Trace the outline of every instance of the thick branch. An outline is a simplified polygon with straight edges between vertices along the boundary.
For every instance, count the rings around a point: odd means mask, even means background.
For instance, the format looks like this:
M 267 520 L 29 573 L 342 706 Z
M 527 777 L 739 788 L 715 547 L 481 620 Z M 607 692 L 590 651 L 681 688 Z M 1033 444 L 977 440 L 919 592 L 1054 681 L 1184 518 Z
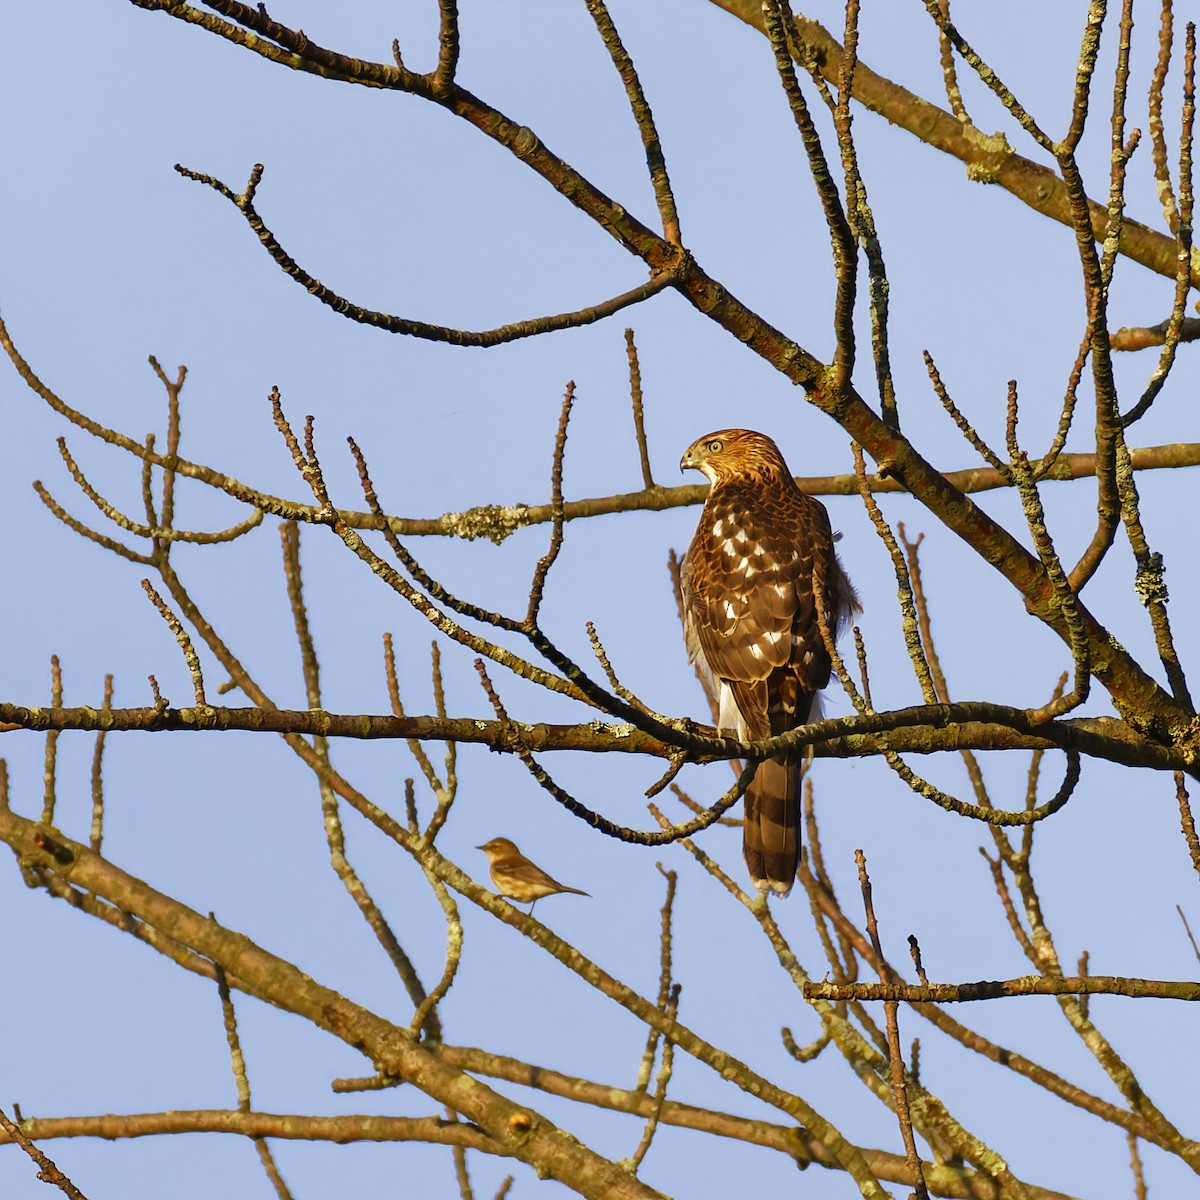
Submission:
M 1034 210 L 1070 228 L 1073 223 L 1067 185 L 1053 170 L 1015 153 L 1002 134 L 988 135 L 866 67 L 860 60 L 856 64 L 851 93 L 863 106 L 913 135 L 916 139 L 964 162 L 969 180 L 999 185 Z M 1124 216 L 1118 252 L 1159 274 L 1174 279 L 1177 267 L 1176 240 Z M 823 77 L 836 84 L 841 74 L 842 47 L 820 23 L 797 15 L 796 22 L 803 44 L 811 52 Z M 708 0 L 714 4 L 766 35 L 760 0 Z M 1102 241 L 1109 221 L 1106 205 L 1088 200 L 1095 240 Z M 1200 265 L 1193 261 L 1192 281 L 1200 286 Z
M 174 1110 L 160 1113 L 24 1119 L 21 1128 L 31 1138 L 41 1141 L 59 1138 L 90 1137 L 113 1139 L 199 1132 L 290 1140 L 331 1141 L 338 1143 L 416 1141 L 463 1147 L 498 1156 L 507 1152 L 475 1126 L 438 1117 L 402 1117 L 379 1115 L 319 1116 L 221 1110 Z M 440 1056 L 457 1066 L 611 1110 L 647 1116 L 655 1101 L 645 1094 L 582 1080 L 476 1050 L 441 1047 Z M 800 1162 L 837 1168 L 827 1150 L 801 1127 L 779 1125 L 669 1101 L 664 1103 L 661 1118 L 663 1123 L 734 1139 L 790 1155 Z M 1000 1200 L 1000 1192 L 993 1180 L 968 1168 L 948 1164 L 925 1167 L 931 1192 L 955 1200 Z M 903 1157 L 880 1150 L 863 1149 L 862 1154 L 880 1180 L 903 1183 L 909 1178 Z M 1071 1200 L 1064 1194 L 1026 1184 L 1028 1200 Z M 10 1140 L 0 1131 L 0 1146 Z
M 1146 327 L 1122 327 L 1110 336 L 1110 343 L 1113 350 L 1124 351 L 1134 351 L 1157 346 L 1162 346 L 1166 343 L 1171 324 L 1171 317 L 1152 326 Z M 1200 340 L 1200 318 L 1186 316 L 1180 323 L 1178 342 L 1182 343 Z
M 364 1053 L 380 1071 L 404 1079 L 482 1129 L 508 1153 L 587 1197 L 650 1200 L 661 1196 L 527 1106 L 517 1104 L 441 1060 L 398 1027 L 313 980 L 290 963 L 260 948 L 245 936 L 225 928 L 114 866 L 75 842 L 50 837 L 37 824 L 0 809 L 0 835 L 23 860 L 58 874 L 78 887 L 119 904 L 123 910 L 165 932 L 228 971 L 250 994 L 299 1016 Z
M 511 725 L 501 721 L 451 717 L 332 713 L 327 711 L 220 707 L 105 709 L 87 707 L 29 707 L 0 702 L 0 732 L 74 730 L 109 733 L 157 731 L 200 732 L 237 731 L 375 740 L 398 739 L 484 745 L 495 751 L 511 752 Z M 927 724 L 897 724 L 888 730 L 888 716 L 904 722 L 915 709 L 826 723 L 845 732 L 822 735 L 812 746 L 815 757 L 848 758 L 875 756 L 886 748 L 909 755 L 965 750 L 1071 750 L 1127 766 L 1176 771 L 1188 769 L 1182 754 L 1146 739 L 1120 720 L 1102 717 L 1065 720 L 1047 724 L 1039 732 L 978 720 L 945 720 L 958 706 L 934 706 L 938 719 Z M 670 759 L 678 755 L 680 747 L 625 724 L 594 721 L 581 724 L 513 723 L 527 751 L 578 751 L 643 755 Z M 729 748 L 723 750 L 713 737 L 688 757 L 697 762 L 744 756 L 741 744 L 724 739 Z M 1022 711 L 986 705 L 1004 713 L 1018 714 Z
M 75 843 L 5 809 L 0 809 L 0 839 L 9 844 L 22 862 L 66 879 L 76 887 L 118 904 L 123 911 L 162 930 L 227 971 L 247 993 L 301 1017 L 366 1054 L 379 1074 L 403 1079 L 483 1129 L 525 1163 L 596 1200 L 660 1196 L 528 1108 L 512 1102 L 444 1062 L 405 1031 L 329 989 L 236 932 L 224 928 Z M 500 920 L 519 927 L 537 926 L 539 944 L 592 986 L 730 1081 L 807 1126 L 851 1175 L 866 1198 L 882 1195 L 858 1149 L 801 1097 L 790 1094 L 673 1019 L 511 904 L 486 892 L 427 843 L 416 847 L 413 835 L 330 772 L 330 781 L 337 791 L 398 844 L 418 856 L 422 866 Z M 322 767 L 311 755 L 304 756 L 311 767 Z
M 391 1142 L 414 1141 L 461 1146 L 495 1155 L 511 1156 L 505 1148 L 474 1125 L 438 1117 L 403 1117 L 376 1115 L 351 1115 L 321 1116 L 228 1110 L 172 1110 L 164 1112 L 49 1118 L 25 1118 L 20 1127 L 30 1137 L 39 1140 L 80 1137 L 92 1137 L 110 1140 L 185 1133 L 223 1133 L 258 1138 L 313 1141 L 331 1141 L 341 1144 L 357 1141 Z M 0 1145 L 10 1140 L 0 1131 Z

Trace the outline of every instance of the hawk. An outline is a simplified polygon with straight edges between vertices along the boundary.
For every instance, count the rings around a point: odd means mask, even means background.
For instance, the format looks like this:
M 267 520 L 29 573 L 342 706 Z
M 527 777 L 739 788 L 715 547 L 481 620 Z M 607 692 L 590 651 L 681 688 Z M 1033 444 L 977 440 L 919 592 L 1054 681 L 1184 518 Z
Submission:
M 680 567 L 685 640 L 689 657 L 711 680 L 720 703 L 719 728 L 744 740 L 757 740 L 789 731 L 819 714 L 815 694 L 829 682 L 832 662 L 819 630 L 815 591 L 819 586 L 833 636 L 860 605 L 837 559 L 828 514 L 822 503 L 799 490 L 776 444 L 767 436 L 743 428 L 711 432 L 692 444 L 681 459 L 681 470 L 698 469 L 711 484 L 696 532 Z M 746 791 L 743 850 L 749 873 L 757 889 L 787 895 L 796 877 L 800 851 L 800 789 L 804 752 L 798 751 L 763 760 Z

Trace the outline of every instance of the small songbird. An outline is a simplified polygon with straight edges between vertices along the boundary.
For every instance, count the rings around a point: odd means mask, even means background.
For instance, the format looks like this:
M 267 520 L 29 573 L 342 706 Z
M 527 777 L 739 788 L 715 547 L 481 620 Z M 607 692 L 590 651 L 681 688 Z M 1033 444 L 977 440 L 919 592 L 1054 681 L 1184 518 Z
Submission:
M 819 627 L 816 594 L 822 594 L 833 638 L 860 606 L 837 558 L 828 513 L 819 501 L 799 490 L 775 443 L 765 435 L 745 429 L 725 429 L 694 441 L 681 460 L 681 469 L 701 470 L 711 484 L 696 533 L 679 569 L 688 657 L 709 676 L 720 699 L 719 726 L 748 741 L 781 734 L 814 719 L 816 694 L 830 682 L 831 658 Z M 794 883 L 800 855 L 800 788 L 805 754 L 793 750 L 762 761 L 745 794 L 744 857 L 755 886 L 786 896 Z
M 488 857 L 491 879 L 497 891 L 502 895 L 518 903 L 532 903 L 543 897 L 565 892 L 588 896 L 587 892 L 561 884 L 522 854 L 511 840 L 498 837 L 478 846 Z

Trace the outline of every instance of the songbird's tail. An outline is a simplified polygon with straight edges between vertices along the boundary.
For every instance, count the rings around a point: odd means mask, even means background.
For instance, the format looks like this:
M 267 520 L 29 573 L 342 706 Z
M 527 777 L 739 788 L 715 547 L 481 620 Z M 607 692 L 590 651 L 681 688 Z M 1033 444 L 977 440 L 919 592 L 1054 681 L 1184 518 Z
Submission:
M 800 859 L 800 794 L 803 756 L 792 754 L 779 756 L 762 761 L 746 792 L 743 844 L 743 852 L 750 878 L 760 891 L 773 890 L 782 897 L 788 895 L 795 881 Z

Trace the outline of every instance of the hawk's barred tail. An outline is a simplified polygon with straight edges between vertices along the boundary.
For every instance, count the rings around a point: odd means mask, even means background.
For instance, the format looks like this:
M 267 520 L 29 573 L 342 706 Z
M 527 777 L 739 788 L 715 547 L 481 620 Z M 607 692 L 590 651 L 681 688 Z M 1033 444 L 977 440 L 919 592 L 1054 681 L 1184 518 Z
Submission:
M 800 797 L 802 761 L 798 756 L 789 755 L 763 760 L 746 792 L 743 849 L 745 861 L 752 880 L 759 890 L 771 889 L 786 897 L 795 881 L 800 857 Z

